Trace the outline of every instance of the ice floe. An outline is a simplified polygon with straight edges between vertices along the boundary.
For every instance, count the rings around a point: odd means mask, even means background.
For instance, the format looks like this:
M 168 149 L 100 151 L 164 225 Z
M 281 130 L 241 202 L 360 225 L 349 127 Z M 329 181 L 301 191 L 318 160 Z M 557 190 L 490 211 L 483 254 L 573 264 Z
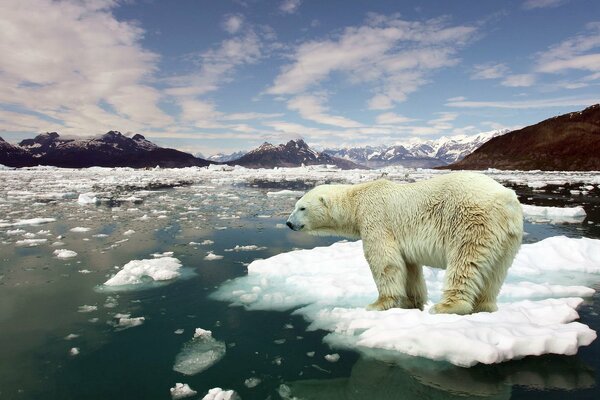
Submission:
M 66 259 L 70 258 L 75 257 L 78 255 L 75 251 L 64 249 L 56 249 L 58 250 L 54 250 L 53 255 L 61 259 Z
M 204 258 L 204 260 L 210 261 L 219 260 L 223 258 L 223 257 L 224 256 L 215 254 L 211 251 L 210 250 Z
M 115 287 L 121 286 L 138 285 L 150 281 L 167 281 L 175 279 L 181 275 L 180 269 L 182 265 L 180 261 L 176 258 L 167 256 L 158 258 L 137 260 L 133 260 L 124 265 L 122 269 L 104 283 L 104 286 Z
M 85 227 L 75 227 L 69 230 L 72 232 L 78 233 L 82 233 L 87 232 L 91 230 L 91 228 Z
M 173 370 L 181 373 L 185 375 L 194 375 L 207 369 L 223 358 L 226 352 L 226 346 L 224 342 L 218 341 L 212 337 L 211 331 L 197 328 L 193 338 L 189 341 L 185 343 L 175 359 Z
M 332 332 L 325 337 L 326 343 L 338 348 L 373 349 L 446 361 L 462 366 L 470 366 L 479 363 L 491 364 L 532 355 L 551 353 L 560 354 L 575 354 L 580 346 L 589 345 L 596 337 L 596 333 L 584 324 L 574 321 L 579 318 L 576 309 L 582 302 L 581 296 L 591 296 L 595 291 L 588 286 L 600 280 L 600 240 L 561 237 L 549 238 L 536 243 L 523 245 L 510 270 L 499 297 L 499 311 L 492 313 L 479 313 L 465 316 L 451 315 L 430 315 L 427 309 L 440 298 L 444 274 L 443 270 L 424 267 L 424 274 L 428 288 L 429 300 L 425 311 L 397 309 L 380 312 L 367 311 L 363 308 L 377 297 L 377 292 L 363 254 L 361 242 L 340 242 L 328 247 L 319 247 L 309 250 L 299 250 L 252 262 L 248 267 L 248 275 L 225 284 L 212 296 L 254 310 L 293 310 L 311 322 L 309 330 L 322 329 Z
M 16 221 L 12 223 L 6 223 L 4 222 L 0 223 L 0 227 L 22 226 L 37 225 L 43 224 L 56 221 L 56 219 L 54 218 L 33 218 L 29 219 L 21 219 Z
M 236 252 L 253 251 L 257 251 L 264 250 L 267 248 L 263 246 L 251 245 L 245 245 L 239 246 L 241 245 L 237 245 L 233 248 L 227 249 L 224 250 L 227 252 Z
M 529 221 L 534 222 L 568 223 L 581 223 L 586 217 L 586 213 L 582 206 L 570 207 L 554 207 L 542 206 L 526 205 L 522 205 L 524 218 Z
M 45 239 L 25 239 L 19 240 L 15 242 L 15 245 L 20 246 L 34 247 L 44 243 L 48 240 L 44 238 Z
M 209 390 L 207 394 L 201 400 L 239 400 L 240 398 L 234 390 L 224 390 L 218 387 Z
M 77 202 L 82 205 L 93 204 L 97 204 L 99 201 L 95 194 L 96 193 L 89 193 L 84 193 L 79 195 L 78 198 Z
M 191 389 L 189 385 L 187 384 L 180 383 L 176 383 L 174 387 L 170 389 L 171 396 L 173 400 L 177 400 L 183 398 L 192 396 L 197 394 L 197 391 Z

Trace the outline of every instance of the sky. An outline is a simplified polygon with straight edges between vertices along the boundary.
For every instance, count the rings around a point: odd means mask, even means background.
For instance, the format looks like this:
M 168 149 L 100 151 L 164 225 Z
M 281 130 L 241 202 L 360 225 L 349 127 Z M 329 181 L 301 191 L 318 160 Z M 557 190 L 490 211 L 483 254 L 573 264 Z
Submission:
M 175 0 L 0 0 L 0 136 L 12 143 L 42 132 L 55 131 L 66 137 L 91 137 L 114 129 L 127 134 L 140 133 L 158 144 L 204 155 L 253 149 L 265 141 L 280 143 L 300 137 L 316 148 L 393 144 L 502 129 L 514 129 L 600 102 L 600 2 L 596 0 L 431 1 L 271 0 Z

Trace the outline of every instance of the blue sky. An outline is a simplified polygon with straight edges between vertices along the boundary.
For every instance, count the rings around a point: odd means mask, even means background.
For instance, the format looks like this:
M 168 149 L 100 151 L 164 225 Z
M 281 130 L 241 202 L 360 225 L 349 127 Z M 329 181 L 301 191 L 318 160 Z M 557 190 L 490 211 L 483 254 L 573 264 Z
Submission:
M 161 145 L 207 154 L 253 148 L 265 141 L 279 143 L 299 136 L 318 148 L 337 146 L 390 144 L 523 126 L 600 102 L 600 1 L 588 0 L 457 1 L 396 1 L 236 0 L 230 1 L 86 0 L 61 1 L 41 0 L 2 0 L 0 8 L 0 136 L 12 142 L 44 131 L 56 131 L 66 136 L 94 136 L 110 130 L 143 134 Z

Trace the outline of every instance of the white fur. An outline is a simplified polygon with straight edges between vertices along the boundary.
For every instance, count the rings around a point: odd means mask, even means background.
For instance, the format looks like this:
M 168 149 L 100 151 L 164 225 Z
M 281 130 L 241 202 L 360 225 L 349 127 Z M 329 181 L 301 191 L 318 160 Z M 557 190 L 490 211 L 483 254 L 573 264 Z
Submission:
M 523 232 L 522 209 L 514 192 L 482 174 L 461 172 L 439 176 L 425 181 L 408 184 L 397 184 L 384 179 L 356 185 L 320 185 L 304 195 L 298 202 L 288 221 L 291 228 L 314 234 L 330 234 L 363 239 L 363 251 L 379 292 L 379 298 L 367 308 L 376 310 L 384 310 L 394 307 L 422 309 L 427 297 L 422 269 L 423 265 L 447 269 L 442 300 L 432 308 L 430 312 L 466 314 L 481 311 L 495 311 L 497 295 L 521 242 Z

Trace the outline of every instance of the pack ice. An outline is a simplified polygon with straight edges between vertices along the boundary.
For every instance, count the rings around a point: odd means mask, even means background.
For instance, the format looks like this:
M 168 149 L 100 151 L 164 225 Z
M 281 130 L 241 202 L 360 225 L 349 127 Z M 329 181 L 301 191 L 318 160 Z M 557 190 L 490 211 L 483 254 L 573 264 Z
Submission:
M 511 267 L 498 299 L 499 311 L 492 313 L 478 313 L 466 316 L 429 314 L 428 308 L 440 298 L 444 274 L 443 270 L 423 267 L 427 284 L 429 301 L 424 311 L 413 309 L 391 309 L 383 312 L 367 311 L 363 308 L 377 297 L 377 291 L 364 256 L 361 242 L 339 242 L 327 247 L 293 251 L 253 262 L 248 267 L 248 275 L 226 283 L 213 294 L 214 298 L 240 305 L 250 310 L 294 310 L 310 322 L 309 330 L 323 329 L 331 332 L 323 339 L 333 347 L 358 349 L 386 357 L 403 354 L 447 361 L 458 366 L 471 366 L 478 363 L 491 364 L 524 357 L 549 353 L 571 355 L 576 353 L 579 347 L 589 345 L 597 336 L 588 326 L 576 321 L 579 317 L 576 308 L 595 291 L 587 286 L 600 281 L 600 240 L 584 238 L 576 239 L 559 236 L 549 238 L 533 244 L 524 244 Z

